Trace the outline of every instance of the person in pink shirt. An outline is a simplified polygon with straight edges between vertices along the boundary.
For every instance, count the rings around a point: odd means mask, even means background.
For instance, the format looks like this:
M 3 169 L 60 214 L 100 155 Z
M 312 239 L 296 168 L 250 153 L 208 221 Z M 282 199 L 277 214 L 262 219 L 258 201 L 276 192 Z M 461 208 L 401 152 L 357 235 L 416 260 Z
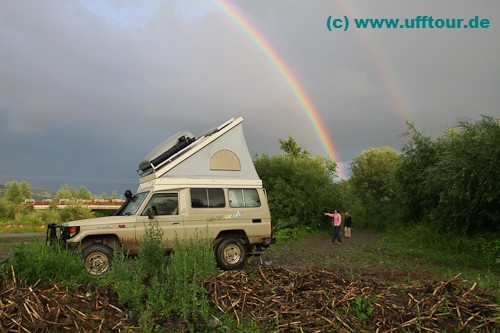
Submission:
M 342 243 L 340 236 L 341 227 L 342 219 L 341 214 L 337 211 L 339 210 L 335 209 L 333 214 L 331 213 L 324 213 L 325 216 L 328 216 L 333 218 L 332 224 L 333 228 L 333 233 L 332 237 L 331 244 L 334 244 L 336 239 L 339 243 Z

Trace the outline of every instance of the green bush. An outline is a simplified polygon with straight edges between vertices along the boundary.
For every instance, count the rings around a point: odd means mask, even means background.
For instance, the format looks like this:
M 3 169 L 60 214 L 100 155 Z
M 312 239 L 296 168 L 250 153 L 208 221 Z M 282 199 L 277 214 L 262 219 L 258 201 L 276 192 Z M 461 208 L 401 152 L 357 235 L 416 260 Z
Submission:
M 483 116 L 478 122 L 460 121 L 457 127 L 447 130 L 444 135 L 434 140 L 421 134 L 410 123 L 407 135 L 409 140 L 402 149 L 403 160 L 397 172 L 400 194 L 407 221 L 416 220 L 425 220 L 432 224 L 432 228 L 467 235 L 485 232 L 498 232 L 500 215 L 498 209 L 500 198 L 498 187 L 500 180 L 500 119 L 488 116 Z
M 303 239 L 310 235 L 311 231 L 304 227 L 299 227 L 297 228 L 289 228 L 278 230 L 274 235 L 277 241 L 277 244 L 282 244 L 291 242 L 295 242 Z
M 316 228 L 322 217 L 325 209 L 332 209 L 340 204 L 334 180 L 337 176 L 336 170 L 337 166 L 333 160 L 320 156 L 314 157 L 297 145 L 292 136 L 286 140 L 280 140 L 281 150 L 288 154 L 274 156 L 262 155 L 256 156 L 253 162 L 257 172 L 262 180 L 264 186 L 267 191 L 269 207 L 275 223 L 276 230 L 304 226 Z
M 15 215 L 14 204 L 4 198 L 0 198 L 0 218 L 5 219 L 14 219 Z
M 156 222 L 151 222 L 146 229 L 145 236 L 139 244 L 139 253 L 135 261 L 127 261 L 124 255 L 115 255 L 107 281 L 116 288 L 120 296 L 121 301 L 136 315 L 142 326 L 151 328 L 154 323 L 154 318 L 175 316 L 187 323 L 207 320 L 210 309 L 204 288 L 200 281 L 216 272 L 216 264 L 212 245 L 208 238 L 200 235 L 188 240 L 175 242 L 173 251 L 168 259 L 165 255 L 163 240 L 163 233 Z
M 146 287 L 143 283 L 137 269 L 135 269 L 137 263 L 133 260 L 129 260 L 123 253 L 118 253 L 114 255 L 112 265 L 105 281 L 113 286 L 119 294 L 121 303 L 125 305 L 131 313 L 140 314 L 143 312 L 145 307 L 144 302 L 144 295 L 146 292 Z
M 34 283 L 39 280 L 44 282 L 53 281 L 64 281 L 69 283 L 76 282 L 80 283 L 90 281 L 90 277 L 85 268 L 82 259 L 75 253 L 63 249 L 59 246 L 48 246 L 43 242 L 34 242 L 22 244 L 16 247 L 13 254 L 12 259 L 8 262 L 8 266 L 12 265 L 17 276 L 26 280 L 30 283 Z
M 58 211 L 60 216 L 60 220 L 64 222 L 69 221 L 73 221 L 77 220 L 93 218 L 94 216 L 91 209 L 87 208 L 80 205 L 68 205 L 67 207 Z
M 23 224 L 34 225 L 40 225 L 44 224 L 43 217 L 42 215 L 35 212 L 30 212 L 22 215 L 21 219 Z
M 211 243 L 208 238 L 196 237 L 188 241 L 180 242 L 176 242 L 173 253 L 171 255 L 170 264 L 167 268 L 167 276 L 166 283 L 170 286 L 172 293 L 172 299 L 170 304 L 167 308 L 167 313 L 173 312 L 179 315 L 183 320 L 187 320 L 191 317 L 199 317 L 205 320 L 208 316 L 209 312 L 208 300 L 203 286 L 200 281 L 208 277 L 216 271 L 216 265 L 215 258 Z

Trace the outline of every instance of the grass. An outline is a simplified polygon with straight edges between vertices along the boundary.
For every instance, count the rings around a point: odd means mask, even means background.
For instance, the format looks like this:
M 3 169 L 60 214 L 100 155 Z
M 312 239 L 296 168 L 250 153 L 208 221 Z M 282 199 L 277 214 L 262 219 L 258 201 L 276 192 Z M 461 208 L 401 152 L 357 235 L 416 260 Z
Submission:
M 19 240 L 14 238 L 4 238 L 0 243 L 0 251 L 12 250 L 12 256 L 4 266 L 4 272 L 12 265 L 18 277 L 25 278 L 34 283 L 40 280 L 61 280 L 68 284 L 75 283 L 110 284 L 119 294 L 121 303 L 125 305 L 128 312 L 136 318 L 144 332 L 163 332 L 172 331 L 197 332 L 214 316 L 218 318 L 233 332 L 262 332 L 257 324 L 244 320 L 240 323 L 210 307 L 200 280 L 216 272 L 215 259 L 211 243 L 201 234 L 189 241 L 175 244 L 174 251 L 169 257 L 165 256 L 162 243 L 163 235 L 157 224 L 152 223 L 147 230 L 145 238 L 141 240 L 139 256 L 131 261 L 122 254 L 115 255 L 109 275 L 100 279 L 90 278 L 85 271 L 80 257 L 56 247 L 47 247 L 42 237 L 23 238 L 21 243 L 14 246 Z M 481 235 L 466 238 L 458 235 L 440 235 L 421 225 L 398 227 L 377 236 L 378 240 L 368 245 L 352 247 L 352 253 L 345 252 L 346 267 L 357 268 L 408 268 L 408 280 L 412 281 L 414 270 L 432 272 L 437 279 L 449 279 L 460 273 L 462 278 L 477 282 L 482 289 L 489 289 L 500 301 L 500 286 L 497 278 L 500 274 L 500 265 L 497 236 Z M 293 231 L 277 232 L 281 244 L 274 247 L 286 253 L 293 242 L 312 236 L 303 230 Z M 352 305 L 353 311 L 357 311 L 357 317 L 370 317 L 370 300 L 359 298 Z M 177 327 L 161 327 L 167 322 L 176 322 Z M 301 256 L 312 257 L 315 253 L 303 252 Z M 356 274 L 353 269 L 353 279 Z
M 480 287 L 492 290 L 496 297 L 500 300 L 500 262 L 500 239 L 495 235 L 478 235 L 465 237 L 460 235 L 438 233 L 424 225 L 417 224 L 410 227 L 397 227 L 383 234 L 377 245 L 379 249 L 386 256 L 395 258 L 400 263 L 405 264 L 409 267 L 419 266 L 437 275 L 443 275 L 448 279 L 460 274 L 466 280 L 478 282 Z
M 157 223 L 154 222 L 147 228 L 145 238 L 140 242 L 138 258 L 132 262 L 126 260 L 125 256 L 116 256 L 109 274 L 105 282 L 111 284 L 118 291 L 121 301 L 134 313 L 145 332 L 156 331 L 161 327 L 155 323 L 157 318 L 175 318 L 176 322 L 190 330 L 196 331 L 197 323 L 205 323 L 211 312 L 205 290 L 200 281 L 216 272 L 216 264 L 211 242 L 201 234 L 187 241 L 176 242 L 173 253 L 167 258 L 162 243 L 163 234 Z
M 58 246 L 48 246 L 40 238 L 35 241 L 17 244 L 14 248 L 12 256 L 3 263 L 4 267 L 8 269 L 12 267 L 17 277 L 24 279 L 32 284 L 40 282 L 59 281 L 63 281 L 68 284 L 77 283 L 89 283 L 92 279 L 85 269 L 81 258 L 74 253 L 64 250 Z

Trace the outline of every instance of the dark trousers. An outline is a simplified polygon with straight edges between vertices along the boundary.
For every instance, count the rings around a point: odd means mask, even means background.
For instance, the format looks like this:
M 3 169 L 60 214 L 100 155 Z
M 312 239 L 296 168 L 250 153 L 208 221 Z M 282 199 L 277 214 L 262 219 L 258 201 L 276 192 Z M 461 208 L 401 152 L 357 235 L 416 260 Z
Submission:
M 335 242 L 335 240 L 338 240 L 338 242 L 341 242 L 340 235 L 341 230 L 341 226 L 334 226 L 332 238 L 331 243 Z

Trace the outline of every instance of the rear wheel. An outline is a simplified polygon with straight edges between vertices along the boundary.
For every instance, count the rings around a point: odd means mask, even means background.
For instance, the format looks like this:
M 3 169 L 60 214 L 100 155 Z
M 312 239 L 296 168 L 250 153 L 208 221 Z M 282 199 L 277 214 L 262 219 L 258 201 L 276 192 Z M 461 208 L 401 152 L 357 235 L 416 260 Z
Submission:
M 98 276 L 105 275 L 109 270 L 112 261 L 113 255 L 113 250 L 109 247 L 105 245 L 101 244 L 93 244 L 83 249 L 82 254 L 84 261 L 85 266 L 91 275 Z
M 225 270 L 232 270 L 240 268 L 244 265 L 247 253 L 245 246 L 241 240 L 236 238 L 228 238 L 223 240 L 217 245 L 216 252 L 216 259 L 219 267 Z

